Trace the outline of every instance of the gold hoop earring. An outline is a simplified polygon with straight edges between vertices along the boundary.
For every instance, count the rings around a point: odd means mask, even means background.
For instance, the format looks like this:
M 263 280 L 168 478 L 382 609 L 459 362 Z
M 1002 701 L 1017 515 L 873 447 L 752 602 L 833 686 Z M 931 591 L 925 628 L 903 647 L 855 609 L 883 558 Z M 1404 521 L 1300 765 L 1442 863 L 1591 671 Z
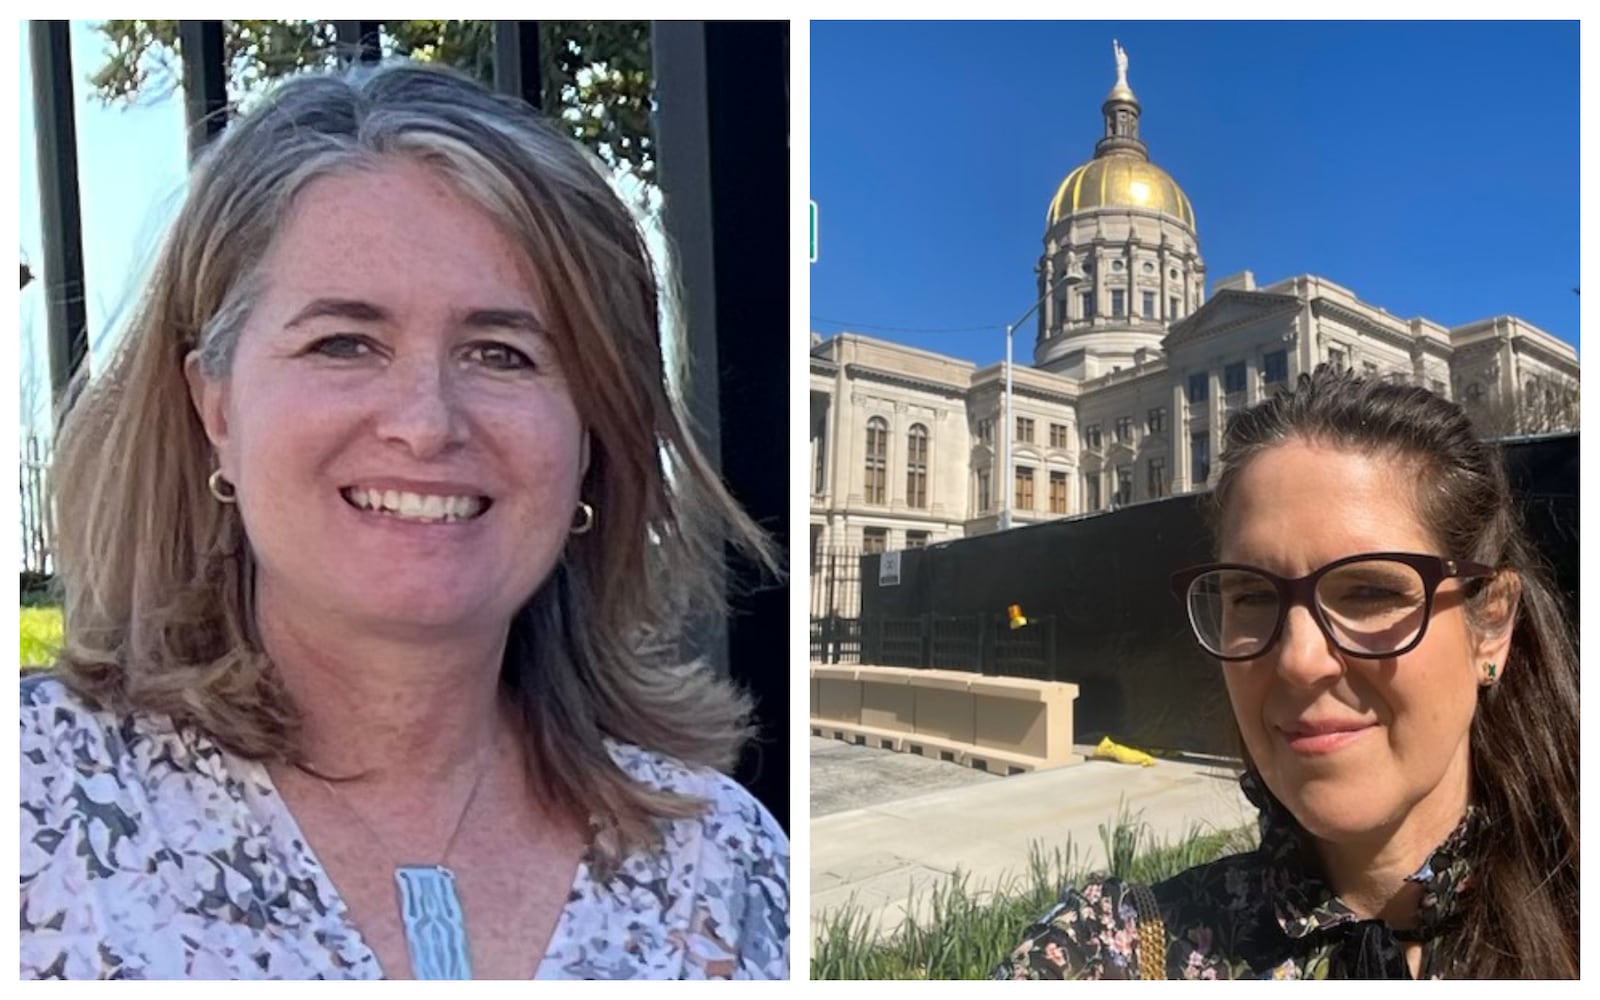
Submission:
M 584 501 L 579 501 L 578 510 L 582 518 L 581 522 L 571 525 L 570 532 L 574 535 L 581 535 L 589 533 L 594 528 L 596 521 L 596 513 L 594 507 Z
M 208 479 L 207 483 L 210 493 L 219 503 L 228 504 L 237 503 L 237 489 L 224 478 L 222 470 L 219 468 L 212 473 Z

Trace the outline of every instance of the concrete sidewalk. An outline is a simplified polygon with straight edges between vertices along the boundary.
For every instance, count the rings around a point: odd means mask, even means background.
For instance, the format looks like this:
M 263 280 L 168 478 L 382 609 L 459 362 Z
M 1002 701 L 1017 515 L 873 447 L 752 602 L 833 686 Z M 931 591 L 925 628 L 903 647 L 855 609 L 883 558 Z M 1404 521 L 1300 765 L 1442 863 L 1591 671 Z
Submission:
M 1122 805 L 1147 823 L 1157 843 L 1180 840 L 1196 823 L 1204 828 L 1227 829 L 1254 823 L 1255 812 L 1239 790 L 1235 772 L 1224 766 L 1164 760 L 1149 768 L 1086 759 L 1083 763 L 929 791 L 903 787 L 909 797 L 890 798 L 894 790 L 886 789 L 880 801 L 814 818 L 811 823 L 811 918 L 815 929 L 822 915 L 851 903 L 885 931 L 893 931 L 908 912 L 908 900 L 925 896 L 929 888 L 959 870 L 967 874 L 969 889 L 988 889 L 1027 872 L 1030 846 L 1037 841 L 1048 850 L 1066 845 L 1069 836 L 1082 866 L 1102 869 L 1106 862 L 1097 827 L 1114 822 Z M 860 766 L 884 766 L 867 755 L 900 755 L 859 747 Z M 813 754 L 838 755 L 818 745 L 833 741 L 813 740 Z M 1078 752 L 1088 758 L 1094 747 L 1078 747 Z

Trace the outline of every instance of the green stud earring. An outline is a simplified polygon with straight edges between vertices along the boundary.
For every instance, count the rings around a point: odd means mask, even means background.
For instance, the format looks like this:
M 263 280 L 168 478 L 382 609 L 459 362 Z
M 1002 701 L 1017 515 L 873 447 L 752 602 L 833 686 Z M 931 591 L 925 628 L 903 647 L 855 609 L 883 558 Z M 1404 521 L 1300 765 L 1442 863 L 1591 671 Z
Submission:
M 1492 661 L 1485 664 L 1487 675 L 1487 679 L 1490 684 L 1496 683 L 1497 669 L 1496 665 Z

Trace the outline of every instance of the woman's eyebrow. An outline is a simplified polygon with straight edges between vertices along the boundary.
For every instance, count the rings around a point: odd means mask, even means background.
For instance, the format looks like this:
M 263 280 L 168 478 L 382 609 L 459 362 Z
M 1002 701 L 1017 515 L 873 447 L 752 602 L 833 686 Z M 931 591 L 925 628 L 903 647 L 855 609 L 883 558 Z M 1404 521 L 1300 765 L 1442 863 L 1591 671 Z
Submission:
M 297 312 L 285 325 L 285 329 L 290 329 L 314 319 L 326 317 L 340 318 L 365 322 L 383 322 L 391 318 L 387 312 L 374 304 L 361 300 L 334 298 L 319 298 L 313 300 Z
M 526 310 L 514 308 L 492 308 L 473 310 L 467 313 L 461 325 L 471 328 L 507 328 L 542 336 L 548 332 L 542 322 L 532 313 Z
M 388 311 L 372 303 L 362 300 L 324 297 L 315 299 L 299 310 L 285 325 L 285 329 L 290 329 L 315 319 L 329 317 L 362 322 L 388 322 L 393 318 Z M 471 310 L 465 313 L 460 322 L 463 327 L 482 329 L 491 328 L 516 330 L 534 335 L 543 336 L 548 332 L 542 322 L 530 311 L 517 308 L 485 308 Z

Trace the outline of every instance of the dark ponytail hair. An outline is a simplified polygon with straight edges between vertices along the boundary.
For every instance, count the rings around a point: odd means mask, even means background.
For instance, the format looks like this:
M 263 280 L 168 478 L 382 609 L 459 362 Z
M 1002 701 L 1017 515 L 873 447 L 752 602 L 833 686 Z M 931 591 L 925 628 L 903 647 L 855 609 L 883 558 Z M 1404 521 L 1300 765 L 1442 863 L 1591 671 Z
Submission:
M 1475 889 L 1463 897 L 1462 925 L 1449 944 L 1453 974 L 1465 978 L 1576 978 L 1578 974 L 1579 718 L 1577 651 L 1566 612 L 1521 525 L 1498 447 L 1477 437 L 1461 407 L 1425 389 L 1359 378 L 1324 366 L 1300 376 L 1296 387 L 1234 416 L 1227 425 L 1211 513 L 1215 536 L 1240 471 L 1256 454 L 1294 438 L 1399 460 L 1415 474 L 1417 513 L 1449 557 L 1480 562 L 1517 574 L 1521 588 L 1503 683 L 1482 688 L 1469 739 L 1473 800 L 1487 814 L 1482 837 L 1472 846 Z M 1467 613 L 1472 626 L 1489 629 L 1497 595 L 1488 580 L 1468 588 Z

